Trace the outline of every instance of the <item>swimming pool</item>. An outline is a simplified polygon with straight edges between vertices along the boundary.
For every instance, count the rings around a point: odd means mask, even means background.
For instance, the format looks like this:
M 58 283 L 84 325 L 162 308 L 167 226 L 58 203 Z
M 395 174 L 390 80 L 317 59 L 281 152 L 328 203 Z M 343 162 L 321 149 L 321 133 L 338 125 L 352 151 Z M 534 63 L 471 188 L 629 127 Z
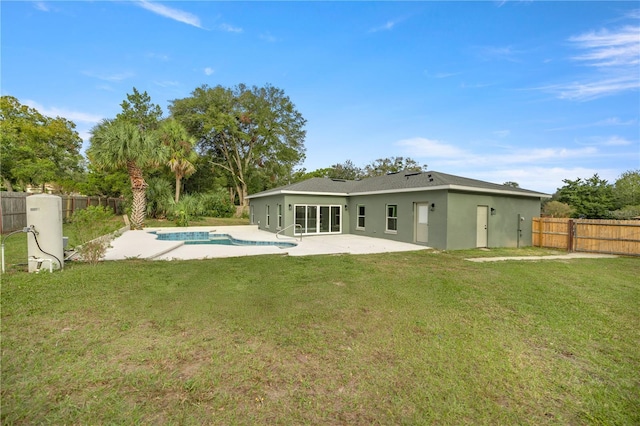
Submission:
M 181 232 L 161 232 L 153 231 L 149 232 L 156 235 L 158 240 L 171 241 L 184 241 L 184 245 L 194 245 L 198 244 L 213 245 L 246 246 L 275 246 L 281 248 L 290 248 L 298 245 L 292 242 L 266 241 L 259 241 L 243 240 L 237 239 L 228 234 L 218 234 L 205 231 Z

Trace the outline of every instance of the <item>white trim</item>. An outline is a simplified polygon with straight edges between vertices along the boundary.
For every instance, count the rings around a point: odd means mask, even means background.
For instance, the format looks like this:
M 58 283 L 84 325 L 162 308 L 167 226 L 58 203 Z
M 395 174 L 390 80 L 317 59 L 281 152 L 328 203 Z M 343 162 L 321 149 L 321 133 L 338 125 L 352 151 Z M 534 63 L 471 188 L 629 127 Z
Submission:
M 356 207 L 356 225 L 355 229 L 357 230 L 364 231 L 366 226 L 366 205 L 364 204 L 357 204 Z M 362 216 L 363 220 L 364 218 L 365 226 L 359 226 L 360 221 L 359 220 Z M 361 206 L 364 210 L 364 214 L 360 216 L 360 208 Z
M 276 229 L 282 229 L 283 223 L 283 213 L 284 209 L 283 204 L 277 204 L 277 218 Z
M 294 235 L 319 235 L 342 234 L 343 228 L 343 206 L 336 204 L 308 204 L 295 204 L 293 208 L 293 223 L 297 223 L 296 207 L 305 207 L 304 220 L 304 226 L 303 228 L 305 232 L 297 232 L 298 227 L 294 227 Z M 308 207 L 316 207 L 316 232 L 306 232 L 308 227 Z M 321 207 L 329 207 L 329 232 L 322 232 L 320 228 L 321 224 Z M 333 208 L 337 208 L 340 222 L 338 231 L 332 231 L 331 212 Z
M 395 204 L 385 204 L 385 233 L 390 234 L 397 234 L 398 229 L 398 205 L 397 203 Z M 396 229 L 389 229 L 389 219 L 395 219 L 395 225 Z M 390 206 L 394 206 L 395 208 L 395 212 L 396 216 L 390 216 L 388 215 Z

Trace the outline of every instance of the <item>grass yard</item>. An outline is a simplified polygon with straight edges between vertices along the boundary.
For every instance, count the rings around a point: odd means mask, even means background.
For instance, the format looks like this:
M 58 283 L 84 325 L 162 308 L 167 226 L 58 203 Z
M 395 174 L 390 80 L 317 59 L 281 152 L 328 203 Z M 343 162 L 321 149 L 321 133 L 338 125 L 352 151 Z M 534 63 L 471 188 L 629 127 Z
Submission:
M 12 271 L 2 279 L 2 349 L 1 424 L 368 424 L 593 424 L 640 425 L 640 259 L 629 258 L 531 262 L 470 263 L 464 260 L 481 252 L 414 252 L 376 255 L 292 257 L 274 256 L 171 262 L 128 261 L 70 265 L 63 272 L 34 274 Z

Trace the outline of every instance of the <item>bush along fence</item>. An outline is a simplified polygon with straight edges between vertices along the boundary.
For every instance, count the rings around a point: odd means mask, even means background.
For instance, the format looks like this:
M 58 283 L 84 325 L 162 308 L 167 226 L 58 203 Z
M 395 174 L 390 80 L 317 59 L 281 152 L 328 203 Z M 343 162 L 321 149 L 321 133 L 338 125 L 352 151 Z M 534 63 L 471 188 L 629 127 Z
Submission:
M 533 246 L 563 249 L 568 251 L 601 253 L 640 256 L 640 220 L 601 220 L 558 218 L 533 218 Z
M 19 192 L 3 192 L 0 192 L 0 212 L 1 216 L 0 229 L 0 233 L 6 233 L 21 229 L 27 226 L 26 203 L 26 197 L 34 194 Z M 91 205 L 94 206 L 104 206 L 113 210 L 114 214 L 123 214 L 124 206 L 124 199 L 108 197 L 61 195 L 62 201 L 62 215 L 64 220 L 70 219 L 74 211 L 84 209 Z

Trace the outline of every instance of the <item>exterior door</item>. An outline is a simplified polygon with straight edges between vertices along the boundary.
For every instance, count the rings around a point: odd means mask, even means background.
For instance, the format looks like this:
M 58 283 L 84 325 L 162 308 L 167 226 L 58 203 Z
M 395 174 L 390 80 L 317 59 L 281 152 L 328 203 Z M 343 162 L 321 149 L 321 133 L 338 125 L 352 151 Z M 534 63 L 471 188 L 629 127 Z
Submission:
M 477 206 L 477 238 L 476 247 L 488 247 L 488 214 L 489 206 Z
M 428 243 L 428 221 L 429 203 L 416 203 L 415 208 L 415 241 L 419 243 Z

